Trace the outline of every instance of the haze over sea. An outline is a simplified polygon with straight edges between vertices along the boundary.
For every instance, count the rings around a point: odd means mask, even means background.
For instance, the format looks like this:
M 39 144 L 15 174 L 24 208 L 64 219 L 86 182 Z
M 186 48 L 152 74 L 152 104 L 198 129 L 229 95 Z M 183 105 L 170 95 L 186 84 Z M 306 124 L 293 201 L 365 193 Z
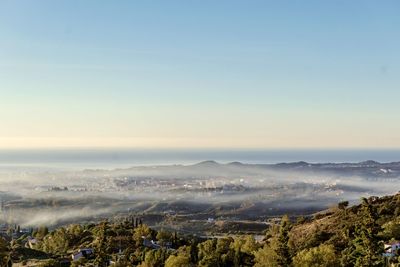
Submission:
M 89 149 L 54 149 L 48 150 L 0 150 L 0 166 L 3 170 L 7 168 L 74 169 L 98 168 L 103 169 L 126 168 L 133 166 L 150 165 L 192 164 L 208 160 L 214 160 L 220 163 L 226 163 L 236 161 L 244 163 L 273 163 L 303 161 L 314 163 L 318 163 L 359 162 L 369 160 L 373 160 L 381 162 L 389 162 L 400 161 L 400 149 L 386 150 L 379 149 L 359 150 L 341 149 L 333 150 L 322 149 L 316 150 L 306 149 L 288 150 L 290 149 L 274 150 L 244 150 L 200 149 Z

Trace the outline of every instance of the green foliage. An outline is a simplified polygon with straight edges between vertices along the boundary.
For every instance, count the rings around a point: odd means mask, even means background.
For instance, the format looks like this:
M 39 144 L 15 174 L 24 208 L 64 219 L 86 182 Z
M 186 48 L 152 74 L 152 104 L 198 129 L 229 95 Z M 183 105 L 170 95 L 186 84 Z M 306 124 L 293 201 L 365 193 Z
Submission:
M 186 267 L 193 266 L 195 265 L 191 263 L 191 258 L 190 251 L 191 253 L 191 248 L 187 246 L 182 246 L 177 250 L 175 255 L 170 255 L 166 261 L 165 263 L 165 267 Z
M 61 254 L 65 254 L 67 251 L 69 247 L 69 237 L 66 229 L 62 227 L 56 230 L 43 238 L 43 241 L 41 245 L 42 250 L 48 253 Z
M 58 259 L 68 256 L 80 248 L 94 248 L 95 258 L 82 258 L 77 262 L 73 262 L 71 266 L 106 266 L 110 258 L 117 262 L 113 266 L 140 266 L 144 267 L 167 266 L 187 266 L 234 267 L 245 266 L 266 267 L 341 266 L 345 267 L 364 266 L 383 266 L 383 242 L 400 239 L 400 218 L 395 216 L 396 206 L 400 201 L 400 194 L 394 197 L 372 198 L 363 200 L 361 205 L 349 207 L 347 203 L 339 203 L 339 208 L 309 219 L 300 218 L 294 226 L 285 215 L 279 224 L 272 224 L 265 235 L 264 241 L 260 244 L 250 235 L 240 235 L 205 240 L 195 237 L 178 236 L 162 230 L 157 232 L 142 224 L 138 224 L 128 220 L 113 223 L 103 222 L 98 224 L 74 225 L 59 228 L 49 233 L 47 227 L 41 227 L 33 233 L 38 240 L 37 249 L 47 252 L 40 256 L 41 260 L 58 255 Z M 12 250 L 7 242 L 0 240 L 0 267 L 10 265 L 10 254 L 21 261 L 39 257 L 34 250 L 23 247 L 26 237 L 12 241 Z M 171 241 L 176 250 L 152 249 L 143 245 L 143 238 L 157 240 L 160 244 Z M 398 264 L 399 258 L 394 256 L 389 263 Z M 54 266 L 54 262 L 49 262 L 46 266 Z
M 6 267 L 11 266 L 10 249 L 6 241 L 0 237 L 0 267 Z
M 208 240 L 199 244 L 198 247 L 198 258 L 199 260 L 198 265 L 201 266 L 207 266 L 211 267 L 214 266 L 218 266 L 218 262 L 219 260 L 216 252 L 216 248 L 217 240 L 215 239 L 211 239 L 213 240 Z
M 261 248 L 254 253 L 255 257 L 254 262 L 255 262 L 254 266 L 257 267 L 277 267 L 279 266 L 278 261 L 278 256 L 276 252 L 277 248 L 277 240 L 273 239 L 270 240 L 270 241 Z
M 108 262 L 107 245 L 107 236 L 108 222 L 102 222 L 99 226 L 95 242 L 95 249 L 96 257 L 94 263 L 99 266 L 106 266 L 107 262 Z
M 190 243 L 189 251 L 190 257 L 190 262 L 193 263 L 197 263 L 198 261 L 198 257 L 199 251 L 198 246 L 196 241 L 192 239 Z
M 305 249 L 315 247 L 329 240 L 332 236 L 332 234 L 327 232 L 326 231 L 321 229 L 318 227 L 316 227 L 311 237 L 307 240 L 304 243 L 302 247 L 303 248 Z
M 146 238 L 151 239 L 153 235 L 153 232 L 147 225 L 143 224 L 134 229 L 133 238 L 134 242 L 135 241 L 137 246 L 141 245 L 143 243 L 143 239 L 142 237 Z
M 164 266 L 163 265 L 164 263 L 169 256 L 169 254 L 167 250 L 165 249 L 159 249 L 157 250 L 151 250 L 146 253 L 145 259 L 144 264 L 145 262 L 145 266 L 152 267 Z
M 388 223 L 384 224 L 382 228 L 384 229 L 382 233 L 382 237 L 386 240 L 392 240 L 390 239 L 396 240 L 400 240 L 400 223 L 396 221 L 389 221 Z
M 165 267 L 187 267 L 191 265 L 190 260 L 190 256 L 184 255 L 180 255 L 174 256 L 176 255 L 170 255 L 166 261 L 165 263 Z
M 165 244 L 165 242 L 171 242 L 173 237 L 171 233 L 163 230 L 162 228 L 160 231 L 159 230 L 156 236 L 157 241 L 158 240 L 161 245 Z
M 61 255 L 65 254 L 69 249 L 73 249 L 77 246 L 82 243 L 82 239 L 91 234 L 90 232 L 84 231 L 83 227 L 75 224 L 76 225 L 71 225 L 67 228 L 61 227 L 50 233 L 42 237 L 42 241 L 40 247 L 44 252 L 51 253 Z M 38 235 L 42 235 L 45 231 L 39 234 Z
M 258 250 L 259 246 L 256 242 L 253 236 L 247 235 L 248 236 L 236 237 L 231 243 L 230 248 L 232 251 L 234 255 L 233 260 L 234 266 L 253 266 L 254 264 L 254 253 Z
M 198 244 L 198 262 L 194 262 L 201 266 L 254 266 L 254 253 L 259 247 L 252 236 L 242 236 L 240 237 L 236 237 L 234 238 L 230 237 L 208 240 Z M 190 247 L 188 256 L 190 257 L 191 253 L 190 254 L 191 249 Z
M 339 265 L 339 263 L 335 254 L 335 250 L 333 245 L 326 245 L 325 244 L 309 249 L 303 250 L 296 255 L 293 259 L 293 266 L 296 267 L 335 267 Z
M 379 216 L 376 205 L 374 205 L 375 198 L 366 199 L 363 197 L 361 206 L 358 212 L 358 216 L 362 219 L 355 225 L 354 233 L 349 245 L 342 253 L 342 265 L 349 266 L 381 266 L 384 264 L 384 260 L 382 256 L 383 250 L 383 245 L 379 237 L 379 232 L 382 228 L 378 223 Z
M 32 233 L 35 238 L 40 240 L 44 238 L 49 232 L 48 228 L 44 226 L 42 226 L 40 227 Z
M 290 266 L 291 264 L 291 257 L 288 242 L 289 244 L 289 233 L 292 227 L 291 223 L 288 217 L 289 216 L 284 216 L 281 221 L 280 230 L 276 249 L 277 259 L 278 266 L 284 266 L 282 267 Z
M 12 250 L 12 254 L 14 255 L 18 255 L 19 260 L 38 259 L 48 259 L 49 257 L 50 256 L 46 253 L 42 251 L 28 248 L 20 246 L 16 247 L 13 247 Z

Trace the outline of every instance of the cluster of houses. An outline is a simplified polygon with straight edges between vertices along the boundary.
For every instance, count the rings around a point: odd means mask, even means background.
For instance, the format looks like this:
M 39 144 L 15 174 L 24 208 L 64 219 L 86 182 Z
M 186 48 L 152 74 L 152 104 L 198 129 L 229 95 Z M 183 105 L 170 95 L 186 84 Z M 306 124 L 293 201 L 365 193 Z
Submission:
M 0 237 L 5 238 L 3 239 L 8 240 L 17 239 L 26 234 L 28 234 L 32 233 L 33 229 L 29 228 L 22 228 L 18 225 L 12 225 L 5 223 L 1 224 L 0 225 Z
M 80 249 L 76 252 L 72 254 L 72 261 L 78 261 L 83 258 L 90 260 L 95 258 L 95 252 L 93 248 L 83 248 L 81 249 Z M 143 236 L 142 235 L 143 242 L 143 246 L 153 249 L 159 249 L 164 248 L 172 250 L 172 242 L 159 242 L 154 240 L 150 240 Z M 30 239 L 28 240 L 29 244 L 30 244 L 34 245 L 36 241 L 35 239 Z M 122 253 L 121 250 L 120 253 Z M 112 261 L 109 262 L 112 263 Z
M 160 242 L 153 240 L 148 239 L 144 236 L 142 236 L 143 242 L 143 246 L 153 249 L 159 249 L 164 248 L 173 250 L 172 246 L 172 242 Z M 393 257 L 398 256 L 400 255 L 400 241 L 394 241 L 384 245 L 384 249 L 385 251 L 383 255 L 384 256 L 389 258 Z M 91 248 L 84 248 L 79 250 L 71 256 L 73 261 L 77 261 L 82 258 L 91 259 L 95 258 L 95 253 L 93 249 Z M 28 239 L 28 243 L 33 245 L 36 243 L 36 239 Z M 259 236 L 263 238 L 265 237 L 263 236 Z

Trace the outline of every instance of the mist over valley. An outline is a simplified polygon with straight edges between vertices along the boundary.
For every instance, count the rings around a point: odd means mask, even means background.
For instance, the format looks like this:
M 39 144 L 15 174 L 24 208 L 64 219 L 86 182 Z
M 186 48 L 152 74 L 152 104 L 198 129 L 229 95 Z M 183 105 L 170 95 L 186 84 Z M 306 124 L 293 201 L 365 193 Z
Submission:
M 150 226 L 179 228 L 184 231 L 191 231 L 193 225 L 199 224 L 198 231 L 203 232 L 210 228 L 207 220 L 246 223 L 257 223 L 264 230 L 267 222 L 273 218 L 286 214 L 296 217 L 310 215 L 335 205 L 344 199 L 356 204 L 362 196 L 395 194 L 400 183 L 400 162 L 382 163 L 371 161 L 357 163 L 308 163 L 303 161 L 287 163 L 267 164 L 247 164 L 239 162 L 223 163 L 212 161 L 204 161 L 196 164 L 184 165 L 159 165 L 112 169 L 87 169 L 83 170 L 32 168 L 19 166 L 1 169 L 0 174 L 0 182 L 2 207 L 0 219 L 4 222 L 30 227 L 45 225 L 53 227 L 70 223 L 98 221 L 107 218 L 117 218 L 132 214 L 142 217 Z

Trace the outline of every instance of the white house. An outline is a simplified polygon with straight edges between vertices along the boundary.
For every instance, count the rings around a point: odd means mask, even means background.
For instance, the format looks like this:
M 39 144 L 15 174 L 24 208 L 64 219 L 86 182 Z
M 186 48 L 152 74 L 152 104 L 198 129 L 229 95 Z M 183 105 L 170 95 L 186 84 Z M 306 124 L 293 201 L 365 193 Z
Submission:
M 78 252 L 73 254 L 72 256 L 72 260 L 75 261 L 76 261 L 83 257 L 86 258 L 90 258 L 94 257 L 94 250 L 90 248 L 86 248 L 82 249 L 79 249 Z
M 393 241 L 384 245 L 384 249 L 385 251 L 383 255 L 386 257 L 392 257 L 398 255 L 400 248 L 400 241 Z
M 34 247 L 37 243 L 37 239 L 32 237 L 28 237 L 27 242 L 27 243 L 29 247 L 29 248 L 33 249 Z

